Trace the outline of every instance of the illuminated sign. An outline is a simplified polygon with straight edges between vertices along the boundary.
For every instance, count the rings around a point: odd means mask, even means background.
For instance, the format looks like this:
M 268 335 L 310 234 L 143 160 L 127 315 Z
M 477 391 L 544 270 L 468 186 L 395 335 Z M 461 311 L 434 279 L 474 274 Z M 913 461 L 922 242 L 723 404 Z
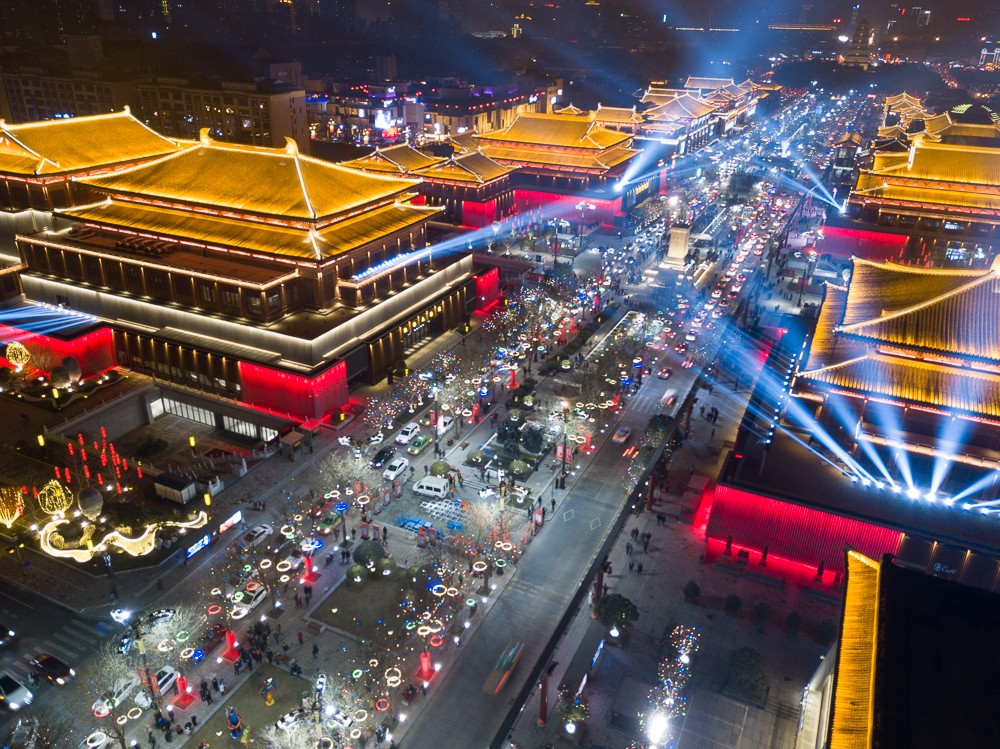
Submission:
M 185 558 L 190 558 L 210 544 L 211 538 L 210 534 L 206 534 L 185 550 Z
M 234 514 L 220 524 L 218 532 L 221 534 L 224 533 L 242 520 L 242 510 L 237 510 Z
M 536 103 L 538 99 L 538 95 L 531 95 L 528 100 L 530 104 L 531 103 Z
M 386 96 L 389 97 L 395 97 L 396 95 L 396 88 L 395 86 L 391 86 L 387 88 L 386 92 Z

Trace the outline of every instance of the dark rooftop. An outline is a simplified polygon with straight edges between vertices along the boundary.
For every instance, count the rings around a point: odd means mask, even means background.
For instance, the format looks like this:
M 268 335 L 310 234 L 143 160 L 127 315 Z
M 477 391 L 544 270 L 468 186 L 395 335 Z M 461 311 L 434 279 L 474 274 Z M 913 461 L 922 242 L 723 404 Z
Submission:
M 939 749 L 943 747 L 995 747 L 1000 730 L 1000 652 L 995 645 L 1000 639 L 1000 596 L 890 564 L 883 564 L 880 587 L 879 630 L 876 659 L 875 702 L 873 745 L 874 749 Z

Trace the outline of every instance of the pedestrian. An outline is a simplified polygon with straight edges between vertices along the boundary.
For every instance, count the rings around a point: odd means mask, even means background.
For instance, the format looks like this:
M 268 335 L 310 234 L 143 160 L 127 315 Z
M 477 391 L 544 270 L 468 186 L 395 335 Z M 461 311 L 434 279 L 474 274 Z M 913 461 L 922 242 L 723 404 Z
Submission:
M 700 407 L 700 413 L 701 417 L 704 417 L 705 415 L 705 407 L 706 406 L 702 405 Z
M 242 660 L 238 660 L 234 662 L 234 669 L 236 676 L 240 675 L 242 668 Z
M 631 556 L 632 554 L 632 546 L 631 542 L 626 542 L 625 548 L 627 556 Z
M 628 565 L 629 571 L 630 575 L 633 571 L 635 564 L 634 560 L 633 559 L 629 559 Z
M 220 684 L 217 676 L 214 673 L 211 678 L 212 687 L 215 692 L 219 692 L 220 688 Z
M 164 732 L 164 738 L 167 744 L 173 742 L 173 733 L 168 726 Z
M 605 582 L 602 586 L 602 596 L 607 596 L 608 586 L 609 585 Z
M 289 647 L 287 643 L 285 643 L 281 645 L 283 652 L 287 655 L 289 652 Z
M 193 734 L 193 727 L 191 722 L 187 721 L 184 725 L 184 734 L 189 735 Z
M 356 539 L 356 529 L 352 527 L 351 531 L 351 535 L 352 541 Z
M 318 644 L 314 643 L 312 647 L 312 654 L 314 659 L 318 658 L 319 652 L 319 648 Z
M 630 534 L 633 541 L 637 540 L 639 532 L 638 527 L 634 527 L 631 531 Z
M 553 496 L 551 499 L 551 508 L 553 512 L 555 511 L 556 507 L 556 501 Z
M 643 542 L 644 553 L 648 553 L 649 540 L 650 540 L 648 536 L 645 536 Z
M 458 482 L 460 487 L 464 487 L 464 479 L 462 474 L 461 471 L 457 471 L 457 476 Z
M 192 714 L 191 719 L 192 726 L 197 727 L 198 723 L 198 719 L 197 715 Z
M 421 682 L 421 686 L 420 687 L 422 695 L 426 696 L 427 692 L 426 691 L 426 682 Z
M 643 564 L 640 562 L 637 566 L 637 574 L 641 575 L 643 571 Z
M 226 680 L 224 678 L 220 678 L 219 682 L 220 694 L 224 694 L 226 690 L 227 686 Z
M 424 468 L 425 476 L 429 474 L 429 467 L 428 465 L 424 465 Z
M 273 652 L 269 647 L 266 651 L 266 655 L 269 665 L 273 665 Z
M 387 542 L 388 528 L 384 527 L 382 531 L 383 537 L 383 543 Z

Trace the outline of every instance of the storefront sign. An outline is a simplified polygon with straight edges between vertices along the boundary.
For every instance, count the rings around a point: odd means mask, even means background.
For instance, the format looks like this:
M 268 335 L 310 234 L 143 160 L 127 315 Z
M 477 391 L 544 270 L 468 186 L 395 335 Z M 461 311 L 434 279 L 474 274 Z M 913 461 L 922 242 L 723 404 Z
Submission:
M 218 532 L 221 534 L 224 533 L 242 520 L 242 510 L 237 510 L 234 514 L 220 524 Z
M 186 550 L 185 554 L 186 558 L 190 558 L 210 544 L 211 538 L 210 534 L 206 534 L 189 547 Z

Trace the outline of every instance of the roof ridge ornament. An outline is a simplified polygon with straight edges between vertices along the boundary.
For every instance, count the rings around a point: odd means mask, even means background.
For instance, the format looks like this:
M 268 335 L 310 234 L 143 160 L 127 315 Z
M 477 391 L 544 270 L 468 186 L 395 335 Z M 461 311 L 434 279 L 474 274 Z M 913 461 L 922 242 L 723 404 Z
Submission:
M 290 156 L 296 157 L 299 155 L 299 151 L 297 143 L 293 138 L 289 136 L 285 136 L 285 153 Z
M 210 135 L 210 128 L 204 127 L 199 130 L 199 140 L 202 146 L 208 147 L 212 145 L 212 139 Z

